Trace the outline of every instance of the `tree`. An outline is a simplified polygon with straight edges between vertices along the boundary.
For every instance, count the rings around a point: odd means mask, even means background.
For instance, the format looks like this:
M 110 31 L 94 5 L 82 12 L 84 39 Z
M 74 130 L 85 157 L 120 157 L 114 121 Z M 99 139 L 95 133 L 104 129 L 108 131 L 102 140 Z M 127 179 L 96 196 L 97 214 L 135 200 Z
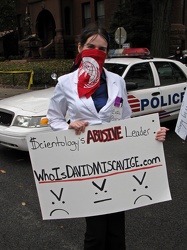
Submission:
M 170 23 L 170 19 L 172 6 L 173 0 L 151 0 L 152 3 L 153 15 L 152 36 L 151 39 L 151 52 L 153 56 L 163 57 L 167 57 L 169 53 L 169 43 Z
M 126 0 L 124 4 L 120 4 L 118 8 L 114 13 L 111 20 L 110 26 L 110 30 L 111 34 L 114 34 L 116 29 L 119 27 L 124 27 L 127 33 L 127 43 L 130 43 L 131 47 L 146 47 L 150 48 L 151 37 L 152 21 L 152 9 L 151 2 L 146 0 Z M 115 41 L 111 46 L 115 47 Z
M 15 0 L 1 0 L 0 9 L 0 14 L 1 12 L 0 19 L 0 31 L 11 30 L 11 29 L 15 30 L 16 28 L 16 19 L 15 4 Z
M 131 43 L 131 47 L 145 47 L 149 48 L 153 56 L 162 57 L 166 57 L 169 55 L 169 51 L 170 19 L 173 0 L 152 0 L 150 1 L 146 0 L 126 0 L 124 5 L 119 5 L 119 8 L 115 11 L 111 20 L 110 29 L 112 35 L 119 26 L 124 27 L 127 32 L 127 42 Z M 113 48 L 115 48 L 115 42 L 113 42 Z
M 128 35 L 132 31 L 131 27 L 131 23 L 128 21 L 131 19 L 132 13 L 131 5 L 130 0 L 126 0 L 125 3 L 126 4 L 119 4 L 118 8 L 116 11 L 115 10 L 111 19 L 110 26 L 111 43 L 111 47 L 114 48 L 118 48 L 118 44 L 116 44 L 114 37 L 115 31 L 116 31 L 118 27 L 124 27 Z M 127 40 L 129 38 L 128 36 Z
M 143 0 L 131 0 L 132 8 L 133 9 L 132 16 L 132 22 L 131 20 L 132 29 L 134 32 L 133 36 L 131 38 L 132 46 L 135 47 L 148 47 L 146 48 L 150 49 L 151 38 L 152 26 L 152 8 L 151 1 Z

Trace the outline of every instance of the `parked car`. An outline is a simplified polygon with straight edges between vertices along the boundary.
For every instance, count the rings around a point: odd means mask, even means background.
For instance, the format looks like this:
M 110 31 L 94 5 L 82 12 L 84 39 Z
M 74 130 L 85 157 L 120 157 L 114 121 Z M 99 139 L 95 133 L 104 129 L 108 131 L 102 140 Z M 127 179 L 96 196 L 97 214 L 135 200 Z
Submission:
M 0 144 L 4 146 L 24 151 L 28 151 L 27 143 L 26 140 L 26 136 L 31 133 L 44 132 L 51 131 L 50 127 L 46 123 L 46 113 L 48 108 L 49 102 L 55 88 L 53 87 L 46 89 L 33 91 L 26 93 L 17 95 L 0 100 Z
M 187 86 L 187 67 L 183 64 L 177 61 L 167 59 L 155 58 L 151 58 L 149 55 L 143 56 L 134 55 L 130 57 L 123 57 L 117 58 L 115 54 L 115 58 L 108 58 L 105 62 L 105 66 L 107 69 L 120 75 L 126 80 L 128 99 L 133 112 L 132 117 L 158 112 L 161 122 L 178 118 L 179 112 L 184 93 Z M 26 140 L 26 136 L 31 133 L 51 131 L 50 127 L 47 124 L 46 115 L 50 99 L 53 94 L 54 87 L 46 89 L 39 90 L 7 98 L 0 100 L 0 144 L 4 146 L 24 151 L 28 151 Z

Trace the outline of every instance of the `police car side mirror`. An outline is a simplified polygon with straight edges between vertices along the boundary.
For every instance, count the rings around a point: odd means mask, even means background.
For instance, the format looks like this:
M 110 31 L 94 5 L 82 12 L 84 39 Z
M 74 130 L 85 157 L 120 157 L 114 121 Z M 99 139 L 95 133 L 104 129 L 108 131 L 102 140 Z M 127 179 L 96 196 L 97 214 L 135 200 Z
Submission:
M 57 75 L 56 73 L 52 73 L 51 76 L 52 79 L 56 81 L 57 81 L 58 76 Z
M 134 90 L 138 88 L 138 84 L 134 82 L 126 82 L 126 89 L 129 90 Z
M 53 72 L 51 75 L 51 79 L 53 80 L 53 86 L 55 86 L 56 85 L 58 81 L 58 77 L 57 73 Z

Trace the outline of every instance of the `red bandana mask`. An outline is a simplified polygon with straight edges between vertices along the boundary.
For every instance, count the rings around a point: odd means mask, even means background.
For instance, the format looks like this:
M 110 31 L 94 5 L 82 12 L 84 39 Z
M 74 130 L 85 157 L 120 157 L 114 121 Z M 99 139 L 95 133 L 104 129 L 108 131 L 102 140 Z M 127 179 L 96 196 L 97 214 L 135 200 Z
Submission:
M 97 49 L 87 49 L 82 51 L 81 56 L 82 54 L 82 60 L 78 70 L 78 91 L 79 97 L 86 96 L 86 98 L 89 98 L 95 91 L 100 85 L 100 76 L 102 72 L 103 68 L 103 65 L 106 57 L 106 53 Z

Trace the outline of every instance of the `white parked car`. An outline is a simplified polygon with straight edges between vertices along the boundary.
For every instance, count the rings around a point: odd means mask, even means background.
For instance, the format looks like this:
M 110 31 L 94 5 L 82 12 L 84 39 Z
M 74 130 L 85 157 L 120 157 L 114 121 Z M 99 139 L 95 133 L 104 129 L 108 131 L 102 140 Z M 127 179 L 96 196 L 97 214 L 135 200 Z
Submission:
M 4 146 L 24 151 L 28 151 L 27 143 L 26 140 L 26 136 L 31 133 L 51 131 L 50 127 L 46 123 L 46 113 L 48 108 L 49 102 L 54 90 L 54 87 L 46 89 L 33 91 L 26 93 L 17 95 L 0 100 L 0 144 Z
M 143 57 L 144 58 L 137 57 L 113 58 L 106 59 L 105 68 L 122 76 L 125 80 L 127 84 L 128 99 L 133 112 L 133 116 L 138 116 L 158 112 L 160 117 L 160 122 L 175 119 L 178 117 L 179 112 L 184 93 L 187 86 L 187 67 L 183 64 L 179 62 L 167 59 Z M 26 140 L 26 136 L 31 133 L 51 131 L 50 127 L 46 123 L 45 119 L 50 99 L 53 94 L 54 87 L 47 89 L 34 91 L 0 100 L 0 144 L 4 146 L 24 151 L 28 151 Z

